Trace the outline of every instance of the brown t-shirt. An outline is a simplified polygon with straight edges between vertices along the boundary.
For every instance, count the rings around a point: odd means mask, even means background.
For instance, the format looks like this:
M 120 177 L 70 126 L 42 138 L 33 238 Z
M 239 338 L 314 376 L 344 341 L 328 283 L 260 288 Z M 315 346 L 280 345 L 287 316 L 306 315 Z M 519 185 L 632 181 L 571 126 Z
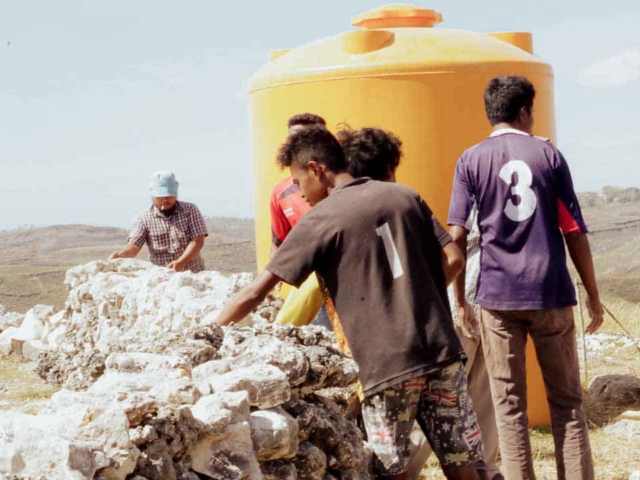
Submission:
M 360 178 L 332 190 L 331 195 L 317 205 L 293 228 L 266 269 L 290 284 L 299 286 L 314 270 L 321 276 L 333 300 L 351 351 L 360 368 L 360 378 L 366 396 L 407 379 L 441 368 L 462 358 L 462 349 L 454 330 L 449 309 L 444 274 L 441 264 L 441 248 L 452 240 L 434 219 L 431 210 L 415 191 L 405 186 Z

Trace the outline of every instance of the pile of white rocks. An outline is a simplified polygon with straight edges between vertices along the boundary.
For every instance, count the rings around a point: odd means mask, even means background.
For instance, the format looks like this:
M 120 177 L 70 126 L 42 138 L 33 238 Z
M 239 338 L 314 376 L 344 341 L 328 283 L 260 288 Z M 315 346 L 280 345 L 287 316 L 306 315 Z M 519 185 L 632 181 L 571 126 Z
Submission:
M 69 270 L 66 280 L 71 292 L 61 313 L 39 305 L 22 317 L 0 311 L 0 347 L 5 353 L 11 351 L 37 361 L 37 371 L 46 379 L 64 385 L 36 416 L 13 412 L 0 413 L 0 478 L 27 479 L 182 480 L 369 479 L 371 455 L 353 418 L 357 409 L 357 365 L 336 348 L 333 336 L 321 327 L 274 326 L 268 322 L 278 310 L 278 301 L 271 299 L 247 320 L 248 326 L 218 327 L 213 322 L 227 298 L 252 277 L 248 274 L 227 278 L 215 272 L 175 273 L 136 260 L 118 260 L 110 262 L 94 262 Z

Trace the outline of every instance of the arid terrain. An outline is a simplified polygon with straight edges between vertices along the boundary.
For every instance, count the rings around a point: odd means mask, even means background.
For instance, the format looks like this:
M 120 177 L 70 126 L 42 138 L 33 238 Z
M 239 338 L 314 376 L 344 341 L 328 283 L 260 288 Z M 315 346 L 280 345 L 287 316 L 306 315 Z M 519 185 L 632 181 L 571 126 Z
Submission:
M 63 282 L 66 269 L 95 259 L 106 259 L 113 252 L 123 247 L 127 240 L 127 230 L 118 228 L 77 225 L 62 225 L 0 232 L 0 301 L 8 310 L 24 312 L 36 304 L 46 304 L 61 308 L 67 295 Z M 209 235 L 203 250 L 203 256 L 208 268 L 226 273 L 254 271 L 256 267 L 253 220 L 229 218 L 216 218 L 207 220 Z M 139 254 L 139 258 L 148 258 L 145 250 Z
M 78 225 L 65 225 L 0 232 L 0 302 L 9 310 L 24 312 L 36 304 L 54 305 L 57 309 L 62 307 L 67 294 L 63 281 L 66 269 L 91 260 L 106 258 L 126 242 L 127 233 L 124 229 Z M 640 338 L 640 201 L 596 206 L 583 209 L 590 232 L 590 236 L 603 302 L 636 339 Z M 210 234 L 203 253 L 208 268 L 226 273 L 256 270 L 253 220 L 244 219 L 216 218 L 207 220 Z M 599 478 L 607 480 L 627 480 L 631 471 L 640 470 L 640 443 L 632 441 L 621 441 L 601 428 L 620 412 L 604 410 L 586 400 L 591 429 L 591 439 Z M 49 397 L 56 388 L 45 384 L 24 364 L 12 358 L 0 360 L 0 377 L 4 385 L 0 390 L 2 401 L 1 409 L 16 408 L 25 401 Z M 598 354 L 589 356 L 586 373 L 583 365 L 584 385 L 597 374 L 622 373 L 640 376 L 640 352 L 627 344 L 624 349 L 607 343 Z M 532 430 L 538 477 L 542 479 L 555 479 L 553 443 L 549 428 Z M 424 478 L 443 479 L 433 458 L 424 472 Z M 601 331 L 619 335 L 625 333 L 609 316 Z M 581 334 L 577 342 L 581 345 Z

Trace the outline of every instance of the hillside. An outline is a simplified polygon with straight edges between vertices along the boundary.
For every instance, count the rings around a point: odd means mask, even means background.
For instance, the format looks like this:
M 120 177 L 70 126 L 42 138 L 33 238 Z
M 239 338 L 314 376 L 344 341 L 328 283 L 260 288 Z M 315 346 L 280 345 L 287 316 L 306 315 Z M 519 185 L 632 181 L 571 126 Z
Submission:
M 127 239 L 127 230 L 118 228 L 77 225 L 59 225 L 47 227 L 0 232 L 0 304 L 4 304 L 9 310 L 25 311 L 35 304 L 41 303 L 61 307 L 66 297 L 66 290 L 63 283 L 66 270 L 72 266 L 98 259 L 105 259 L 114 251 L 122 247 Z M 207 219 L 210 235 L 203 249 L 203 255 L 208 268 L 227 273 L 255 270 L 255 245 L 252 220 L 228 218 Z M 138 257 L 147 258 L 146 248 Z
M 49 227 L 0 232 L 0 304 L 4 304 L 9 310 L 25 311 L 36 303 L 50 304 L 61 307 L 67 295 L 63 282 L 65 272 L 69 267 L 96 259 L 106 259 L 110 253 L 118 249 L 126 242 L 127 231 L 123 229 L 80 225 L 60 225 Z M 618 298 L 626 302 L 640 303 L 640 202 L 596 205 L 583 210 L 591 232 L 591 240 L 600 285 L 606 298 Z M 207 220 L 210 234 L 203 252 L 207 267 L 227 273 L 255 270 L 255 245 L 252 219 L 215 218 Z M 139 258 L 146 258 L 146 252 L 142 252 Z

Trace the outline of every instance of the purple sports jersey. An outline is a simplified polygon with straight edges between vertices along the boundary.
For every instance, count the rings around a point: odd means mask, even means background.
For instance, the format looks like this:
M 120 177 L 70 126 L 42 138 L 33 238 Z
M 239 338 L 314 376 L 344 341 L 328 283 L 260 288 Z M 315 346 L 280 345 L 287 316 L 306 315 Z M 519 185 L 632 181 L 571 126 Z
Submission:
M 481 234 L 481 268 L 476 302 L 484 308 L 495 310 L 530 310 L 558 308 L 576 304 L 575 293 L 567 267 L 563 234 L 572 232 L 587 233 L 574 189 L 568 165 L 559 151 L 550 143 L 518 130 L 505 129 L 496 131 L 489 138 L 465 151 L 457 164 L 448 221 L 449 225 L 465 226 L 475 201 L 478 208 L 478 223 Z

